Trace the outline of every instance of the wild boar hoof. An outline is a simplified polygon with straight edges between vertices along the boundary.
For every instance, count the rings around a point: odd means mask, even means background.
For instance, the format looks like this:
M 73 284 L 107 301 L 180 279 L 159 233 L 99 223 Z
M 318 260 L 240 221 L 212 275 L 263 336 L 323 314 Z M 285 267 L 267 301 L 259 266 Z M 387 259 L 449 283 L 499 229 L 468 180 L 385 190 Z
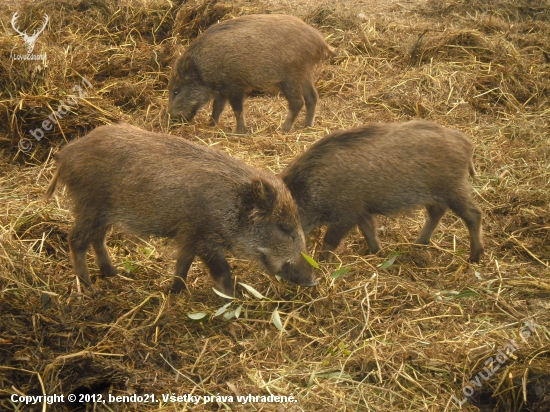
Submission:
M 85 284 L 84 282 L 85 288 L 91 296 L 95 296 L 99 294 L 100 290 L 93 284 Z
M 470 263 L 479 263 L 481 256 L 481 254 L 477 254 L 475 255 L 471 255 L 468 259 L 467 261 Z
M 117 270 L 112 266 L 104 266 L 106 267 L 101 267 L 100 270 L 101 277 L 105 277 L 103 278 L 109 277 L 113 277 L 117 275 Z
M 380 247 L 376 247 L 370 248 L 371 247 L 367 248 L 367 253 L 365 254 L 370 254 L 374 255 L 378 253 L 381 249 Z
M 331 252 L 327 250 L 325 251 L 321 251 L 318 258 L 319 262 L 324 263 L 330 263 L 332 262 L 334 258 L 334 254 Z
M 177 294 L 186 289 L 186 287 L 185 283 L 182 279 L 178 277 L 179 278 L 175 278 L 169 290 L 171 292 Z

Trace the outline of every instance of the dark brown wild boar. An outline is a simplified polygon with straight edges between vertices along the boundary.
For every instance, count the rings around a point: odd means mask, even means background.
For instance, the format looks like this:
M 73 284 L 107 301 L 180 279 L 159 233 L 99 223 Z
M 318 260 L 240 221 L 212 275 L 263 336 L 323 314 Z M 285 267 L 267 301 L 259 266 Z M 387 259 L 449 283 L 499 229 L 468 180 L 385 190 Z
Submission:
M 168 87 L 169 94 L 168 111 L 174 117 L 180 114 L 187 121 L 191 121 L 199 109 L 214 99 L 211 124 L 216 125 L 228 99 L 236 117 L 238 133 L 246 133 L 243 104 L 245 99 L 250 93 L 260 91 L 272 92 L 281 91 L 289 103 L 289 112 L 282 129 L 289 132 L 305 102 L 306 110 L 305 126 L 313 126 L 316 105 L 318 97 L 314 84 L 316 80 L 316 69 L 326 57 L 332 53 L 332 48 L 326 44 L 322 34 L 298 18 L 287 15 L 263 15 L 259 14 L 240 17 L 215 24 L 202 33 L 174 63 Z
M 105 244 L 106 233 L 113 224 L 130 233 L 174 238 L 178 250 L 173 290 L 177 292 L 184 288 L 184 281 L 194 257 L 198 256 L 208 267 L 218 290 L 232 296 L 234 287 L 225 253 L 229 251 L 235 255 L 261 262 L 268 272 L 300 285 L 311 286 L 316 284 L 311 267 L 300 253 L 306 251 L 304 237 L 294 201 L 282 181 L 272 174 L 256 169 L 217 150 L 192 143 L 181 138 L 148 132 L 129 125 L 121 124 L 98 127 L 83 138 L 72 142 L 60 151 L 57 158 L 58 169 L 46 193 L 46 198 L 52 195 L 59 180 L 66 185 L 73 204 L 74 226 L 69 235 L 69 243 L 74 269 L 80 280 L 93 288 L 86 264 L 86 251 L 92 245 L 102 277 L 116 275 Z
M 343 237 L 357 224 L 367 242 L 370 253 L 375 253 L 380 249 L 373 214 L 385 215 L 424 206 L 429 214 L 426 223 L 416 242 L 420 244 L 429 244 L 432 233 L 448 207 L 464 220 L 469 230 L 471 246 L 469 261 L 478 262 L 483 250 L 481 227 L 481 211 L 472 200 L 468 174 L 473 175 L 472 157 L 473 147 L 469 138 L 462 132 L 444 127 L 431 122 L 418 120 L 405 123 L 371 124 L 353 129 L 334 132 L 322 138 L 291 162 L 281 175 L 296 201 L 303 229 L 306 234 L 319 225 L 327 224 L 322 255 L 325 259 L 337 248 Z

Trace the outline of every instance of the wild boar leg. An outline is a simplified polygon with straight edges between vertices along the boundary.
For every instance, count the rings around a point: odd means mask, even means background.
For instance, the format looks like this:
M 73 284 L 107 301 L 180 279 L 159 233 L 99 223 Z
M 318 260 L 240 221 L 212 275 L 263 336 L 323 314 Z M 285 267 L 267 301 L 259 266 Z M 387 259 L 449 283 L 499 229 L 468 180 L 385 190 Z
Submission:
M 239 94 L 237 95 L 233 95 L 229 97 L 229 101 L 232 108 L 234 112 L 236 119 L 237 126 L 236 127 L 236 132 L 242 134 L 246 133 L 246 123 L 244 117 L 244 101 L 245 99 L 243 94 Z
M 305 127 L 309 127 L 313 126 L 317 101 L 318 99 L 318 94 L 311 80 L 307 79 L 309 80 L 304 81 L 302 89 L 303 89 L 303 96 L 305 101 L 306 113 L 305 123 Z
M 336 250 L 342 240 L 348 233 L 356 224 L 356 220 L 348 219 L 330 223 L 327 228 L 323 243 L 323 247 L 318 259 L 322 261 L 330 261 L 332 254 L 329 252 Z
M 426 206 L 428 216 L 424 226 L 419 236 L 416 240 L 416 244 L 420 244 L 429 245 L 431 237 L 434 231 L 445 212 L 447 208 L 445 204 L 432 204 Z
M 194 259 L 194 253 L 187 250 L 183 248 L 181 248 L 178 255 L 176 263 L 175 276 L 171 287 L 171 291 L 175 293 L 179 293 L 186 288 L 185 282 L 187 279 L 188 272 L 192 263 Z
M 92 241 L 92 246 L 95 253 L 96 258 L 96 262 L 100 269 L 100 273 L 102 277 L 111 277 L 116 275 L 116 269 L 113 265 L 110 258 L 108 250 L 106 246 L 105 240 L 107 232 L 107 227 L 105 229 L 97 233 L 95 237 Z
M 210 126 L 214 126 L 218 124 L 220 116 L 224 109 L 228 99 L 224 96 L 219 95 L 214 98 L 212 116 L 210 123 Z
M 225 256 L 224 250 L 220 248 L 210 246 L 206 249 L 202 250 L 199 256 L 208 267 L 215 284 L 215 288 L 221 292 L 229 296 L 234 296 L 234 284 L 231 275 L 231 270 Z
M 469 231 L 471 247 L 469 262 L 478 263 L 483 252 L 482 231 L 481 221 L 482 213 L 481 211 L 469 197 L 456 198 L 448 204 L 452 211 L 458 215 L 459 217 L 463 219 Z
M 85 284 L 85 286 L 92 287 L 92 282 L 88 270 L 86 262 L 86 254 L 91 242 L 89 235 L 89 226 L 81 223 L 78 219 L 75 219 L 75 225 L 69 235 L 69 246 L 74 270 L 79 280 Z
M 282 128 L 283 132 L 288 132 L 292 127 L 300 111 L 304 105 L 304 98 L 302 94 L 302 86 L 291 83 L 290 84 L 286 83 L 281 86 L 281 90 L 283 94 L 287 100 L 289 105 L 289 112 Z
M 371 254 L 376 254 L 380 249 L 380 245 L 377 238 L 377 233 L 376 222 L 374 218 L 371 214 L 367 213 L 360 217 L 361 219 L 358 225 L 360 230 L 365 238 L 367 242 L 368 249 Z

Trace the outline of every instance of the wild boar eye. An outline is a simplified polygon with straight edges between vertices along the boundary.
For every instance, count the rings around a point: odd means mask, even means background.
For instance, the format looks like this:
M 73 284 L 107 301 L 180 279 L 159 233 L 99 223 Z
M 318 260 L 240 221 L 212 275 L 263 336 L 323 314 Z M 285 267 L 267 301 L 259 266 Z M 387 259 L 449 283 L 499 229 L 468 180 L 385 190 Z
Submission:
M 269 259 L 267 254 L 267 250 L 262 248 L 262 249 L 259 250 L 260 254 L 260 259 L 266 268 L 269 267 Z
M 284 234 L 288 236 L 292 236 L 293 232 L 293 228 L 289 225 L 285 224 L 279 224 L 278 226 L 280 231 Z
M 178 94 L 178 90 L 173 90 L 173 95 L 177 95 Z

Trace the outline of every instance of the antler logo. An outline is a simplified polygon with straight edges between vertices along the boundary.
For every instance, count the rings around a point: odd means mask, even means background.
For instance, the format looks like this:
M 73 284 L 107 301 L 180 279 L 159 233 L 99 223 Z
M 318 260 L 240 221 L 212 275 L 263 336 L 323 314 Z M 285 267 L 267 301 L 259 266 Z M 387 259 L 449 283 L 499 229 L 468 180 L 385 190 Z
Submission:
M 49 16 L 45 13 L 45 22 L 40 30 L 35 30 L 32 36 L 27 35 L 26 31 L 22 32 L 16 27 L 16 23 L 18 16 L 18 12 L 15 12 L 12 18 L 11 23 L 13 28 L 18 34 L 22 36 L 24 40 L 27 53 L 30 54 L 33 52 L 36 41 L 38 37 L 44 30 L 49 20 Z

